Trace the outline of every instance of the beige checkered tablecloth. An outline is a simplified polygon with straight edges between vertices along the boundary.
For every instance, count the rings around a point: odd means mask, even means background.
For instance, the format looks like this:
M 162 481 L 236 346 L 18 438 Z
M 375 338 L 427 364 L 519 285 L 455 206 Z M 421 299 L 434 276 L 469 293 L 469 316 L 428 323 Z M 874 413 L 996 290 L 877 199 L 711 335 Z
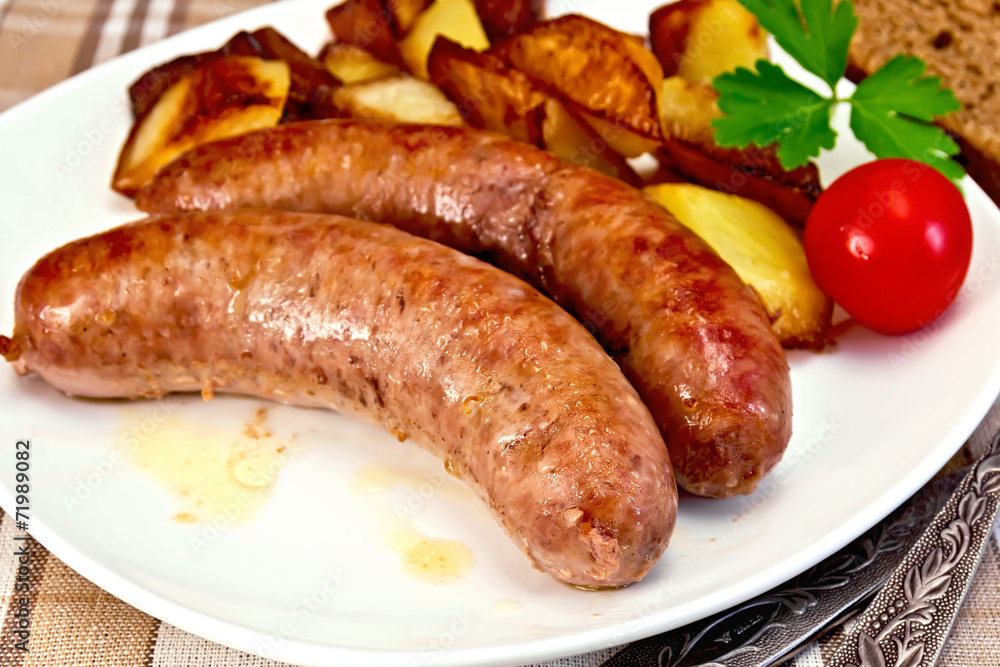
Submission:
M 0 665 L 99 666 L 170 665 L 228 667 L 278 664 L 206 641 L 146 615 L 88 582 L 37 544 L 32 549 L 31 590 L 32 628 L 29 654 L 14 648 L 11 604 L 17 565 L 11 549 L 0 552 Z M 265 0 L 0 0 L 0 111 L 64 79 L 110 58 L 190 27 L 261 4 Z M 1000 666 L 1000 551 L 994 538 L 940 663 L 949 667 Z M 836 633 L 820 645 L 814 646 L 794 660 L 795 667 L 819 667 L 838 639 Z M 1000 402 L 969 441 L 968 448 L 974 454 L 1000 426 Z M 608 650 L 558 661 L 549 665 L 588 667 L 598 665 L 615 651 Z M 4 515 L 0 521 L 0 544 L 11 544 L 16 531 L 12 517 Z

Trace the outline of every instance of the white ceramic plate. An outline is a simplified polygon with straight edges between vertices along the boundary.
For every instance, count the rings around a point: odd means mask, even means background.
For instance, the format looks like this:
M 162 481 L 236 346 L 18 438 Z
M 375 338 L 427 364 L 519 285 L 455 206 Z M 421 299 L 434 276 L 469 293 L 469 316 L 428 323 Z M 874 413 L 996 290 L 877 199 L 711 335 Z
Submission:
M 1000 215 L 979 189 L 969 181 L 964 185 L 975 226 L 975 249 L 969 278 L 953 309 L 928 329 L 903 338 L 886 338 L 855 329 L 827 354 L 793 353 L 794 438 L 782 464 L 753 497 L 723 501 L 683 498 L 675 535 L 667 554 L 644 581 L 624 590 L 594 593 L 565 587 L 532 567 L 459 483 L 442 474 L 439 460 L 378 430 L 331 413 L 274 406 L 269 422 L 276 437 L 301 444 L 280 475 L 265 509 L 249 523 L 212 530 L 170 520 L 178 506 L 165 490 L 119 458 L 119 446 L 128 428 L 164 429 L 156 417 L 169 408 L 173 419 L 216 438 L 236 434 L 261 402 L 222 397 L 206 404 L 192 396 L 136 405 L 67 399 L 35 378 L 20 380 L 7 368 L 0 368 L 0 421 L 3 425 L 0 500 L 7 511 L 13 508 L 14 439 L 31 438 L 31 532 L 57 556 L 106 590 L 156 617 L 217 642 L 302 665 L 513 664 L 575 654 L 636 639 L 695 620 L 770 588 L 831 553 L 888 513 L 933 474 L 971 433 L 1000 390 L 1000 263 Z M 216 48 L 236 31 L 271 24 L 311 51 L 328 37 L 322 14 L 332 0 L 307 0 L 266 6 L 154 44 L 61 84 L 0 117 L 2 208 L 0 227 L 0 331 L 10 333 L 16 281 L 35 259 L 60 244 L 138 217 L 130 202 L 107 188 L 115 160 L 130 124 L 125 87 L 147 68 L 183 53 Z M 410 578 L 373 530 L 372 505 L 350 490 L 351 480 L 373 462 L 414 471 L 411 482 L 388 492 L 382 500 L 414 506 L 413 524 L 427 534 L 460 540 L 470 547 L 477 561 L 469 576 L 451 585 L 429 585 Z M 587 12 L 621 29 L 643 32 L 654 2 L 576 3 L 558 9 Z M 821 163 L 825 180 L 866 159 L 863 150 L 846 139 Z

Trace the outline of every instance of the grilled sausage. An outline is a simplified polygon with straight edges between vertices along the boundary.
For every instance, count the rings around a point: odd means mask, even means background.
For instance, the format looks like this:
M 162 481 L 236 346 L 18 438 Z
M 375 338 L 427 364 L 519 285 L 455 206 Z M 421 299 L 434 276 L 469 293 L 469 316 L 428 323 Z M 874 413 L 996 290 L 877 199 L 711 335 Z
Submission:
M 43 257 L 22 279 L 17 294 L 14 338 L 0 337 L 0 350 L 21 374 L 33 371 L 66 393 L 95 397 L 157 397 L 170 392 L 219 391 L 253 395 L 302 406 L 325 407 L 379 423 L 439 454 L 457 474 L 476 489 L 535 566 L 570 584 L 617 587 L 639 580 L 663 553 L 675 522 L 677 493 L 666 449 L 649 412 L 616 365 L 578 322 L 522 280 L 456 251 L 386 226 L 331 216 L 251 210 L 226 214 L 161 215 L 70 244 Z
M 598 172 L 565 163 L 544 152 L 496 135 L 470 130 L 320 121 L 282 126 L 196 148 L 167 167 L 138 195 L 137 204 L 145 211 L 220 209 L 253 206 L 344 214 L 384 222 L 486 259 L 532 283 L 588 326 L 620 365 L 654 415 L 668 445 L 679 484 L 695 494 L 722 497 L 750 493 L 780 459 L 791 436 L 791 394 L 789 373 L 784 354 L 755 295 L 708 246 L 640 192 Z

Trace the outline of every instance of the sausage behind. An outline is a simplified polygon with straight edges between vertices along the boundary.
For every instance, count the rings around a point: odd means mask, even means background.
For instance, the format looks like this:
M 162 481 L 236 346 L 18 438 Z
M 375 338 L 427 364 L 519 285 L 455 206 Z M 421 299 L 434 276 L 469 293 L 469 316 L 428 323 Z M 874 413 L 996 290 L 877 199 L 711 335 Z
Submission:
M 325 407 L 377 422 L 433 451 L 476 490 L 534 565 L 568 583 L 590 586 L 622 586 L 640 579 L 664 552 L 675 521 L 677 495 L 667 451 L 650 414 L 615 364 L 581 325 L 528 284 L 476 259 L 386 226 L 331 216 L 248 210 L 231 213 L 176 214 L 153 217 L 69 244 L 40 259 L 18 285 L 14 337 L 0 337 L 0 350 L 20 374 L 35 372 L 68 394 L 96 397 L 158 397 L 170 392 L 236 392 L 302 406 Z
M 216 210 L 258 206 L 349 215 L 391 224 L 485 259 L 527 280 L 585 323 L 618 362 L 652 412 L 668 445 L 679 484 L 695 494 L 722 497 L 751 493 L 780 460 L 791 436 L 791 382 L 784 353 L 756 296 L 704 242 L 635 188 L 592 170 L 563 162 L 541 150 L 494 134 L 466 129 L 384 125 L 337 121 L 316 121 L 280 126 L 201 146 L 168 165 L 137 197 L 138 206 L 145 211 Z

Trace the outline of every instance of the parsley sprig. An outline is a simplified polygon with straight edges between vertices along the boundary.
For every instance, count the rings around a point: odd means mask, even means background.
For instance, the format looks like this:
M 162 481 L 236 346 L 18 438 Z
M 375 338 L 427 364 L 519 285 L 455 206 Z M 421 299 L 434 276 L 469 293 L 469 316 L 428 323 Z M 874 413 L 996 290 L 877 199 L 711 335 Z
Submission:
M 959 146 L 932 120 L 962 107 L 953 92 L 943 87 L 939 77 L 925 76 L 926 63 L 917 57 L 898 55 L 861 82 L 849 98 L 838 97 L 835 86 L 845 74 L 850 41 L 858 22 L 851 0 L 841 0 L 835 4 L 830 0 L 739 0 L 788 54 L 830 86 L 830 95 L 821 94 L 790 78 L 781 67 L 763 59 L 755 62 L 755 72 L 744 68 L 715 77 L 713 84 L 719 93 L 718 105 L 724 116 L 713 121 L 716 142 L 722 146 L 777 145 L 777 156 L 786 170 L 799 167 L 835 144 L 837 134 L 830 125 L 831 110 L 839 103 L 850 104 L 850 128 L 877 158 L 904 157 L 925 162 L 955 180 L 965 175 L 961 166 L 949 157 L 959 152 Z

